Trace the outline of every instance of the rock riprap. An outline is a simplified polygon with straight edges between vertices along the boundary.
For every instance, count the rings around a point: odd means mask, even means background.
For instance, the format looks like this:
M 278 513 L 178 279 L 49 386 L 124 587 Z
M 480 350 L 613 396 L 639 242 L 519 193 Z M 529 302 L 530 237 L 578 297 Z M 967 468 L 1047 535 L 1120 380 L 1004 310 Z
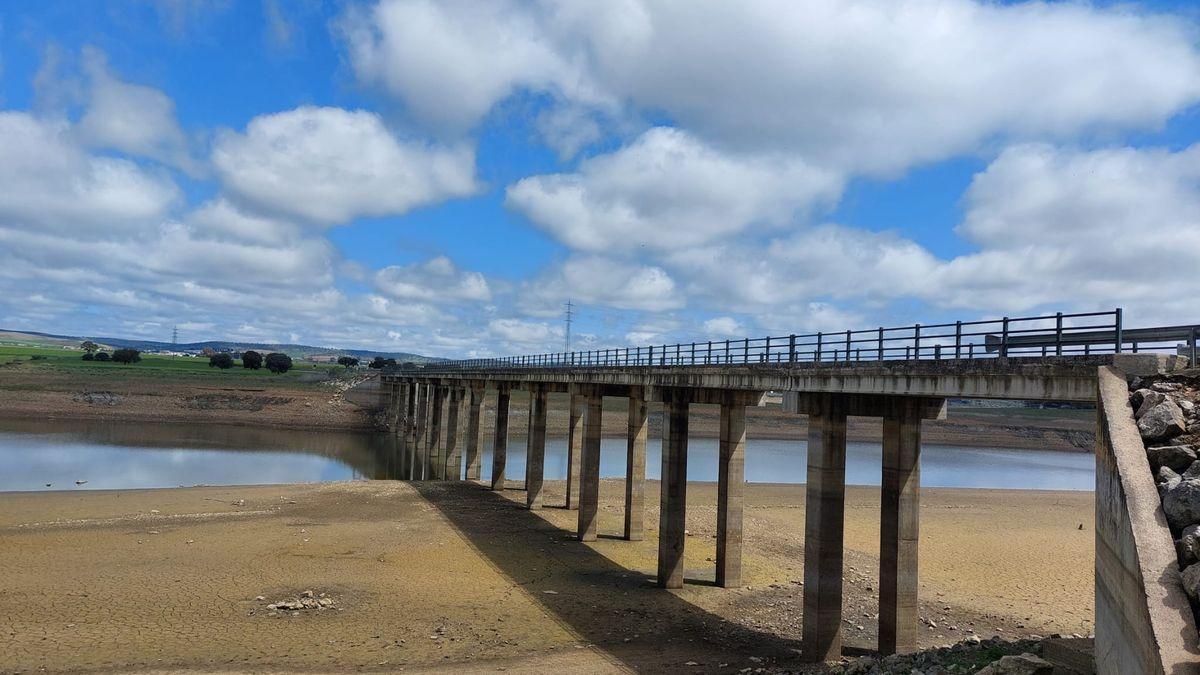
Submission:
M 321 611 L 329 609 L 337 609 L 335 601 L 325 593 L 315 593 L 310 590 L 305 590 L 293 598 L 276 601 L 267 605 L 266 609 L 274 613 L 290 613 L 294 615 L 304 611 Z M 265 601 L 265 596 L 259 596 L 260 601 Z
M 1155 476 L 1165 516 L 1174 538 L 1182 582 L 1195 607 L 1200 606 L 1200 456 L 1200 405 L 1200 373 L 1194 370 L 1184 374 L 1135 379 L 1131 386 L 1130 402 L 1139 432 L 1145 445 L 1148 463 Z

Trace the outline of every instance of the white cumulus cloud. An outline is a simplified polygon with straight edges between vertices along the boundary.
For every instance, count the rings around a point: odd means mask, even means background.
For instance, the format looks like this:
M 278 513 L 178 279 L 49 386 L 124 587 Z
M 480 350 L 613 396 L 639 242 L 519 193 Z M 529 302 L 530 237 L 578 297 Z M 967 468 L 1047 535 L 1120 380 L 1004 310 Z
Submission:
M 226 189 L 235 197 L 264 211 L 327 225 L 344 223 L 357 217 L 399 214 L 450 198 L 470 195 L 478 189 L 474 176 L 474 152 L 467 146 L 446 147 L 397 138 L 374 112 L 305 106 L 289 111 L 253 118 L 244 133 L 226 132 L 218 138 L 211 158 Z

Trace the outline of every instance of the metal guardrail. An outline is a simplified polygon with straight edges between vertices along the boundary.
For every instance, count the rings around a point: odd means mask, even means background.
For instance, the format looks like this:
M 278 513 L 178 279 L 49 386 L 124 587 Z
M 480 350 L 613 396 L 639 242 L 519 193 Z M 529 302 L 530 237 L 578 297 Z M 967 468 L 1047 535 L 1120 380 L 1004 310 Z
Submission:
M 1123 330 L 1121 308 L 1112 311 L 1035 316 L 896 327 L 670 344 L 439 362 L 422 367 L 422 372 L 527 368 L 637 367 L 820 363 L 942 359 L 978 359 L 1004 357 L 1071 356 L 1122 353 L 1130 344 L 1132 351 L 1168 348 L 1162 343 L 1179 339 L 1189 340 L 1194 364 L 1198 326 Z

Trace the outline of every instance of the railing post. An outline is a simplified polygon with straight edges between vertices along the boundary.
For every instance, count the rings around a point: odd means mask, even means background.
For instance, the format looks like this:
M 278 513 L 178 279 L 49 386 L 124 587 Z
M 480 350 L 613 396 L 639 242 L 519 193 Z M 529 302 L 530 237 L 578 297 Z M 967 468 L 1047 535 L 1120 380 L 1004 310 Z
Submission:
M 789 363 L 794 363 L 796 355 L 795 350 L 796 334 L 789 335 Z
M 1197 329 L 1193 326 L 1190 330 L 1190 367 L 1195 368 L 1197 367 Z
M 815 357 L 815 362 L 819 362 L 822 360 L 823 342 L 823 336 L 822 332 L 818 332 L 817 337 L 817 341 Z
M 743 359 L 743 363 L 748 364 L 749 362 L 748 354 L 749 346 L 749 338 L 744 338 Z
M 921 358 L 920 345 L 920 332 L 921 326 L 919 323 L 914 326 L 914 345 L 915 359 L 919 360 Z
M 1122 353 L 1123 345 L 1123 328 L 1122 324 L 1123 312 L 1122 308 L 1117 308 L 1115 311 L 1115 337 L 1116 341 L 1115 348 L 1115 353 Z
M 730 346 L 730 340 L 726 338 L 725 343 L 725 359 L 727 364 L 732 363 L 731 357 Z
M 1004 316 L 1002 327 L 1002 340 L 1000 350 L 1000 357 L 1007 357 L 1008 355 L 1009 318 Z
M 1062 356 L 1063 350 L 1063 312 L 1056 312 L 1056 356 Z
M 852 333 L 850 330 L 846 330 L 845 347 L 845 360 L 848 361 L 850 360 Z
M 705 356 L 705 361 L 706 365 L 711 364 L 712 348 L 712 342 L 710 339 L 707 344 L 707 350 Z
M 692 342 L 690 346 L 691 348 L 691 356 L 690 354 L 691 365 L 695 365 L 696 358 L 696 343 Z
M 884 360 L 884 329 L 881 325 L 878 330 L 877 346 L 878 354 L 878 360 Z
M 935 360 L 940 360 L 941 358 L 941 345 L 939 344 L 935 346 Z
M 961 359 L 961 348 L 962 326 L 962 321 L 956 321 L 955 346 L 955 359 Z

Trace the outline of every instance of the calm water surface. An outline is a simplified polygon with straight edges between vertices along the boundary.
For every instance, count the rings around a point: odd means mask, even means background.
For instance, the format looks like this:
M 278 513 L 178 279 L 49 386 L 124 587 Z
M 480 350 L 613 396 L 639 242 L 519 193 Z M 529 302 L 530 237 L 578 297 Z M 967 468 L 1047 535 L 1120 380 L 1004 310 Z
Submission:
M 107 423 L 78 421 L 0 420 L 0 491 L 173 487 L 183 485 L 238 485 L 392 478 L 399 447 L 394 435 L 374 433 L 296 431 L 208 425 Z M 949 446 L 925 444 L 922 453 L 922 485 L 933 487 L 961 487 L 1079 490 L 1094 490 L 1094 458 L 1091 454 Z M 749 439 L 745 472 L 749 482 L 805 483 L 805 442 L 799 441 Z M 846 480 L 852 484 L 879 485 L 882 448 L 879 443 L 849 443 Z M 689 445 L 688 478 L 696 481 L 716 481 L 717 440 L 693 438 Z M 625 439 L 604 439 L 601 450 L 601 474 L 606 477 L 625 476 Z M 546 479 L 566 478 L 566 444 L 564 439 L 547 440 Z M 515 439 L 509 443 L 507 473 L 510 480 L 524 477 L 525 439 Z M 647 449 L 647 474 L 656 480 L 660 474 L 660 440 L 650 438 Z M 490 476 L 491 448 L 487 441 L 482 459 L 484 476 Z

